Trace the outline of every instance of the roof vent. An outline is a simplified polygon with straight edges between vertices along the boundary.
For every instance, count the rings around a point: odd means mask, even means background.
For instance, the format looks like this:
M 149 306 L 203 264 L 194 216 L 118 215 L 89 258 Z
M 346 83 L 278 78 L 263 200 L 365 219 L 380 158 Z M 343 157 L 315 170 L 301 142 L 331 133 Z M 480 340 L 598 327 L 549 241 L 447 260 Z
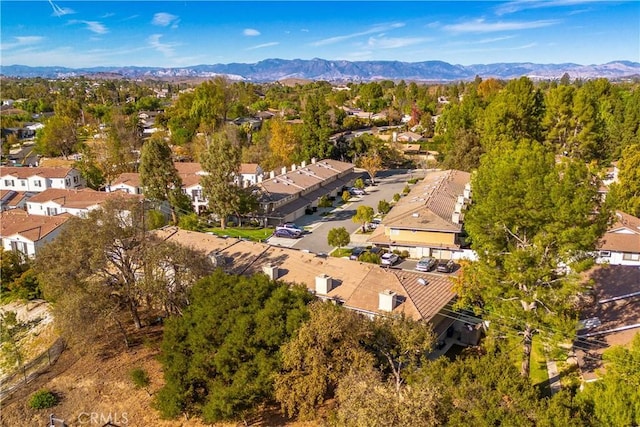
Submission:
M 419 217 L 419 213 L 414 213 L 413 212 L 412 217 L 417 218 Z
M 423 286 L 427 285 L 428 282 L 423 278 L 418 278 L 417 282 L 419 282 L 417 283 Z

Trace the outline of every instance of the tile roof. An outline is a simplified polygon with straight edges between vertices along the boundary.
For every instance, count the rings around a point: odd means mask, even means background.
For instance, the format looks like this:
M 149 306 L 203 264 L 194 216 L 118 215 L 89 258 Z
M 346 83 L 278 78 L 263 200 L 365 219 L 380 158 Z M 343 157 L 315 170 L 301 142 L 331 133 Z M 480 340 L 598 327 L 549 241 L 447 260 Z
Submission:
M 30 177 L 37 176 L 45 178 L 65 178 L 74 168 L 60 167 L 6 167 L 4 166 L 0 168 L 0 176 L 5 176 L 9 175 L 21 179 L 26 179 Z
M 470 182 L 470 173 L 456 170 L 432 171 L 421 181 L 414 186 L 408 195 L 400 199 L 382 222 L 385 227 L 400 229 L 413 229 L 427 231 L 433 231 L 457 233 L 462 230 L 462 224 L 457 224 L 452 221 L 452 217 L 458 196 L 463 194 L 466 184 Z
M 140 173 L 121 173 L 115 180 L 111 185 L 113 186 L 116 185 L 123 184 L 138 188 L 141 186 L 140 179 Z
M 24 201 L 28 200 L 28 195 L 26 192 L 22 192 L 11 190 L 0 190 L 0 206 L 5 207 L 15 208 L 24 205 Z
M 21 210 L 11 210 L 0 213 L 0 235 L 4 238 L 17 234 L 33 242 L 35 242 L 43 238 L 65 223 L 68 219 L 72 217 L 70 214 L 63 214 L 55 216 L 50 216 L 30 215 Z
M 175 162 L 174 164 L 177 170 L 179 175 L 188 174 L 192 174 L 203 173 L 202 167 L 200 163 L 194 162 Z
M 257 174 L 258 172 L 259 165 L 256 163 L 242 163 L 240 166 L 239 173 L 242 174 Z
M 346 307 L 372 313 L 379 313 L 379 293 L 385 290 L 395 291 L 400 302 L 396 306 L 393 312 L 402 312 L 415 319 L 430 319 L 455 296 L 452 290 L 453 285 L 449 278 L 438 275 L 382 268 L 376 265 L 346 259 L 329 257 L 319 257 L 313 254 L 288 248 L 270 246 L 265 244 L 234 239 L 225 239 L 203 233 L 180 230 L 174 227 L 167 227 L 153 232 L 157 237 L 174 241 L 208 253 L 215 252 L 228 261 L 226 271 L 236 274 L 250 274 L 261 272 L 263 267 L 268 264 L 278 266 L 280 273 L 279 278 L 288 282 L 302 284 L 311 290 L 315 290 L 315 276 L 326 274 L 334 280 L 335 285 L 327 296 L 342 301 Z M 418 278 L 423 278 L 427 284 L 423 285 L 418 282 Z
M 640 253 L 640 219 L 620 211 L 616 211 L 615 222 L 611 225 L 596 246 L 600 250 L 633 253 Z
M 120 191 L 110 192 L 100 192 L 88 188 L 80 189 L 51 189 L 51 188 L 35 195 L 29 199 L 29 203 L 45 203 L 50 201 L 54 201 L 63 207 L 78 209 L 83 209 L 100 204 L 109 199 L 118 197 L 131 198 L 141 198 L 142 196 L 125 193 Z

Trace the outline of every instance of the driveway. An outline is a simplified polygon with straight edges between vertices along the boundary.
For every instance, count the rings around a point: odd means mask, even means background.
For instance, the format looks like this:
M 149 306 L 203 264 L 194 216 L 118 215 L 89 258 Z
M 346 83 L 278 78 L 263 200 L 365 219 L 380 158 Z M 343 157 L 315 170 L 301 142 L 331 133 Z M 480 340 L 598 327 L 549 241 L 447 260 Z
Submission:
M 371 206 L 377 213 L 377 204 L 381 200 L 391 201 L 395 193 L 401 193 L 409 179 L 424 177 L 426 170 L 412 170 L 400 169 L 379 172 L 376 177 L 376 186 L 367 187 L 365 195 L 352 197 L 348 203 L 332 209 L 320 208 L 312 215 L 306 215 L 295 222 L 309 231 L 300 239 L 286 239 L 273 237 L 267 240 L 269 244 L 290 247 L 315 253 L 327 253 L 335 248 L 327 244 L 328 231 L 333 228 L 344 227 L 351 234 L 355 233 L 361 225 L 354 223 L 351 219 L 360 205 Z M 352 247 L 360 245 L 356 243 L 348 246 Z

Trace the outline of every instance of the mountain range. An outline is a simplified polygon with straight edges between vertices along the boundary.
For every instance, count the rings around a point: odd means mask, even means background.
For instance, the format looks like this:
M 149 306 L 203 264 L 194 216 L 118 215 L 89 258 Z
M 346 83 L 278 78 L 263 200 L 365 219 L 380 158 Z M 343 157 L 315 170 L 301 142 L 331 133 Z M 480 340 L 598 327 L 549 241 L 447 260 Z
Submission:
M 640 63 L 628 61 L 616 61 L 598 65 L 583 65 L 571 63 L 555 64 L 513 63 L 478 64 L 466 66 L 439 61 L 410 62 L 390 61 L 365 61 L 327 60 L 315 58 L 310 60 L 301 60 L 267 59 L 253 64 L 237 63 L 192 66 L 175 68 L 124 66 L 81 68 L 49 67 L 33 67 L 21 65 L 0 66 L 0 74 L 7 77 L 30 77 L 59 78 L 75 76 L 166 79 L 164 78 L 205 78 L 224 75 L 233 80 L 241 80 L 263 82 L 290 79 L 324 80 L 333 82 L 368 81 L 388 79 L 397 80 L 445 82 L 452 81 L 471 80 L 475 77 L 509 79 L 527 76 L 533 79 L 558 79 L 567 73 L 571 79 L 580 78 L 585 79 L 601 77 L 616 79 L 640 76 Z

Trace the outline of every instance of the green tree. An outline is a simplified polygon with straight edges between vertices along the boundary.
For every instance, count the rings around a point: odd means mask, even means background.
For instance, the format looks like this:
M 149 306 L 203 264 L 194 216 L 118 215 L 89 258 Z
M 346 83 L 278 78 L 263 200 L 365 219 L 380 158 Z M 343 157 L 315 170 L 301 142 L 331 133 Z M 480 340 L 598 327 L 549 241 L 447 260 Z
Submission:
M 47 121 L 44 128 L 36 134 L 36 149 L 40 154 L 51 157 L 58 156 L 63 156 L 65 159 L 76 150 L 78 142 L 78 134 L 76 125 L 73 119 L 69 117 L 59 115 L 55 115 Z
M 365 187 L 365 186 L 364 182 L 362 178 L 357 178 L 354 183 L 353 187 L 359 189 L 364 189 Z
M 351 198 L 351 194 L 348 190 L 344 190 L 341 196 L 342 201 L 345 203 L 347 203 Z
M 480 167 L 472 182 L 474 201 L 465 219 L 465 226 L 480 261 L 465 267 L 463 276 L 457 287 L 460 297 L 459 306 L 472 306 L 477 310 L 485 312 L 492 321 L 492 329 L 496 332 L 503 328 L 520 331 L 523 335 L 523 351 L 522 374 L 528 377 L 532 335 L 537 331 L 544 339 L 566 339 L 574 333 L 577 306 L 575 298 L 580 289 L 572 276 L 561 273 L 557 266 L 582 258 L 595 247 L 595 243 L 606 227 L 606 211 L 600 208 L 595 179 L 582 162 L 568 160 L 556 165 L 553 154 L 537 143 L 522 141 L 508 149 L 497 149 L 483 157 Z M 593 212 L 602 212 L 595 218 Z
M 207 81 L 203 83 L 195 88 L 193 100 L 191 104 L 189 113 L 191 118 L 199 124 L 199 130 L 209 136 L 223 127 L 226 121 L 228 111 L 234 98 L 229 82 L 224 77 L 217 77 L 212 80 Z
M 640 217 L 640 169 L 638 166 L 640 163 L 640 144 L 627 146 L 624 150 L 619 165 L 618 182 L 611 185 L 611 190 L 608 197 L 611 201 L 612 205 L 618 209 L 633 216 Z
M 230 276 L 218 269 L 214 274 L 198 282 L 192 289 L 189 299 L 191 303 L 182 316 L 169 319 L 166 323 L 162 347 L 162 361 L 166 383 L 156 396 L 156 406 L 164 417 L 174 418 L 184 413 L 201 415 L 204 421 L 209 423 L 240 418 L 244 419 L 262 403 L 273 397 L 274 375 L 280 367 L 280 348 L 296 331 L 308 314 L 307 304 L 312 298 L 305 288 L 272 281 L 263 275 L 248 276 Z
M 389 202 L 383 199 L 378 202 L 378 213 L 385 215 L 391 210 L 391 206 Z
M 155 133 L 143 146 L 141 154 L 139 169 L 141 184 L 144 189 L 145 196 L 150 199 L 161 202 L 168 202 L 170 207 L 173 224 L 177 224 L 176 206 L 183 206 L 191 204 L 183 199 L 189 199 L 182 191 L 182 181 L 174 164 L 171 149 L 161 133 Z
M 371 222 L 374 217 L 374 211 L 372 207 L 362 205 L 357 207 L 356 214 L 352 218 L 352 222 L 361 224 L 363 234 L 366 230 L 366 224 Z
M 208 174 L 202 176 L 201 182 L 203 191 L 209 202 L 208 207 L 210 211 L 217 215 L 221 222 L 222 230 L 226 227 L 227 217 L 238 210 L 240 203 L 240 198 L 237 186 L 233 183 L 234 177 L 238 175 L 240 164 L 240 148 L 231 141 L 226 132 L 221 132 L 214 135 L 201 160 L 202 169 Z
M 337 228 L 332 228 L 328 233 L 327 241 L 330 246 L 338 247 L 339 249 L 346 246 L 350 243 L 350 236 L 348 232 L 345 227 L 341 227 Z
M 599 381 L 586 384 L 585 389 L 578 397 L 582 404 L 587 406 L 601 425 L 618 426 L 638 425 L 640 421 L 640 395 L 638 391 L 640 387 L 640 334 L 636 334 L 629 348 L 618 346 L 613 347 L 605 352 L 603 358 L 605 362 L 606 370 Z
M 301 116 L 303 120 L 302 137 L 302 150 L 303 158 L 319 158 L 319 159 L 331 157 L 333 146 L 329 141 L 329 137 L 331 133 L 330 120 L 328 112 L 329 108 L 322 93 L 315 93 L 308 96 L 305 101 L 305 108 Z

